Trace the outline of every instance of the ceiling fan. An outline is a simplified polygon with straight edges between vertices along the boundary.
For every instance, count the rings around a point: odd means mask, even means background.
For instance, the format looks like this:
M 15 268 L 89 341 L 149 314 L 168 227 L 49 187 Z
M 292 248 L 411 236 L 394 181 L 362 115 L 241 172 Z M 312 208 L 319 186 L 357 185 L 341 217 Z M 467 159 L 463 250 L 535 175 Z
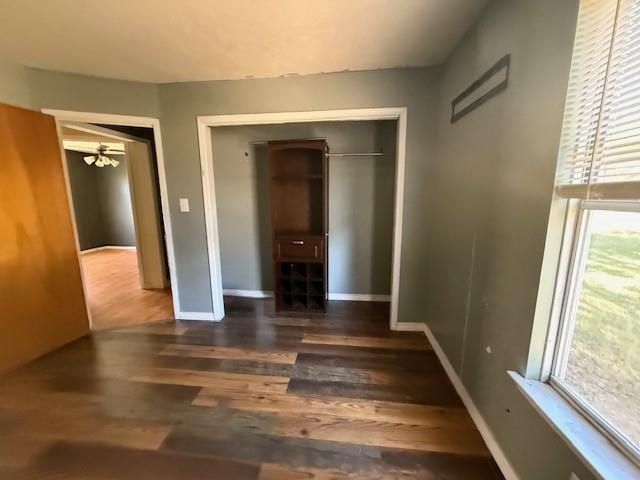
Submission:
M 109 165 L 115 168 L 120 164 L 120 161 L 109 157 L 106 155 L 124 155 L 126 151 L 101 144 L 100 143 L 95 151 L 92 155 L 82 157 L 87 165 L 94 165 L 101 168 Z

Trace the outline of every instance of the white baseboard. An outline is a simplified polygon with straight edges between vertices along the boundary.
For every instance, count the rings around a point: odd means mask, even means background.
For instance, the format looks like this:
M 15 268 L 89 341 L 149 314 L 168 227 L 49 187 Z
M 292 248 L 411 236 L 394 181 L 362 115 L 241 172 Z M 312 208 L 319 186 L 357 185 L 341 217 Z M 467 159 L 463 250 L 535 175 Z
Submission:
M 390 295 L 366 294 L 354 294 L 330 293 L 328 295 L 329 300 L 358 301 L 369 301 L 390 302 L 391 298 Z M 224 289 L 223 294 L 227 296 L 232 296 L 254 298 L 273 298 L 273 291 L 253 290 L 231 289 Z
M 329 300 L 357 301 L 366 301 L 387 302 L 391 301 L 391 295 L 373 294 L 361 294 L 339 293 L 329 293 L 328 296 Z
M 426 336 L 434 351 L 458 394 L 461 398 L 466 408 L 479 431 L 488 448 L 506 480 L 519 480 L 519 478 L 505 455 L 486 422 L 477 408 L 457 373 L 435 337 L 427 325 L 423 323 L 417 323 L 399 322 L 396 326 L 396 330 L 411 331 L 422 331 Z
M 273 291 L 254 290 L 232 289 L 223 289 L 223 295 L 230 296 L 244 297 L 253 298 L 273 298 Z
M 134 251 L 136 250 L 136 246 L 113 246 L 105 245 L 107 246 L 102 246 L 84 250 L 79 251 L 81 255 L 82 254 L 99 251 L 101 250 L 114 249 L 127 250 Z
M 393 330 L 399 331 L 418 332 L 424 332 L 424 328 L 425 328 L 423 323 L 403 322 L 398 322 Z
M 220 319 L 215 319 L 213 312 L 191 312 L 179 311 L 175 313 L 175 318 L 178 320 L 190 320 L 213 321 L 220 321 Z

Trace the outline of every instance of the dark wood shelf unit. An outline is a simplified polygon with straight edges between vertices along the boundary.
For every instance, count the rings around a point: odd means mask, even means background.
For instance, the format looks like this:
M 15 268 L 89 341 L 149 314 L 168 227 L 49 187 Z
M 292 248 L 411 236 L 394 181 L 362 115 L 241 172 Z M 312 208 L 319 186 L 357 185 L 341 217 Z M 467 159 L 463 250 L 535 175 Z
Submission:
M 328 275 L 328 163 L 327 158 L 328 148 L 325 140 L 292 140 L 269 142 L 270 199 L 274 266 L 276 310 L 325 311 L 328 287 L 327 283 Z

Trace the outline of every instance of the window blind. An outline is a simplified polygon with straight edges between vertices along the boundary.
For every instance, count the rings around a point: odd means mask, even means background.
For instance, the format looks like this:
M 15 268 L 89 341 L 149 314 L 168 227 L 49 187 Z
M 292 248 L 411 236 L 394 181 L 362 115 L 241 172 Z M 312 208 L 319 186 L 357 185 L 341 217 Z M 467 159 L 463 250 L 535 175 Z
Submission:
M 556 179 L 557 191 L 561 196 L 579 198 L 622 199 L 640 199 L 640 0 L 582 0 L 579 15 L 559 153 L 559 161 Z

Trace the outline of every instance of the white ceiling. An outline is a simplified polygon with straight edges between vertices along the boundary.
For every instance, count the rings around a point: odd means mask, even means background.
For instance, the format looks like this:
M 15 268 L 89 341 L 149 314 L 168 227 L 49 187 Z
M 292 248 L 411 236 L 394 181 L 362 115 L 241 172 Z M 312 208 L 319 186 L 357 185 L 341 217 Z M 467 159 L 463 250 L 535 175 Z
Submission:
M 443 61 L 477 17 L 487 0 L 54 0 L 0 0 L 0 58 L 38 68 L 107 77 L 159 83 L 256 77 L 273 77 L 283 75 L 433 65 Z

